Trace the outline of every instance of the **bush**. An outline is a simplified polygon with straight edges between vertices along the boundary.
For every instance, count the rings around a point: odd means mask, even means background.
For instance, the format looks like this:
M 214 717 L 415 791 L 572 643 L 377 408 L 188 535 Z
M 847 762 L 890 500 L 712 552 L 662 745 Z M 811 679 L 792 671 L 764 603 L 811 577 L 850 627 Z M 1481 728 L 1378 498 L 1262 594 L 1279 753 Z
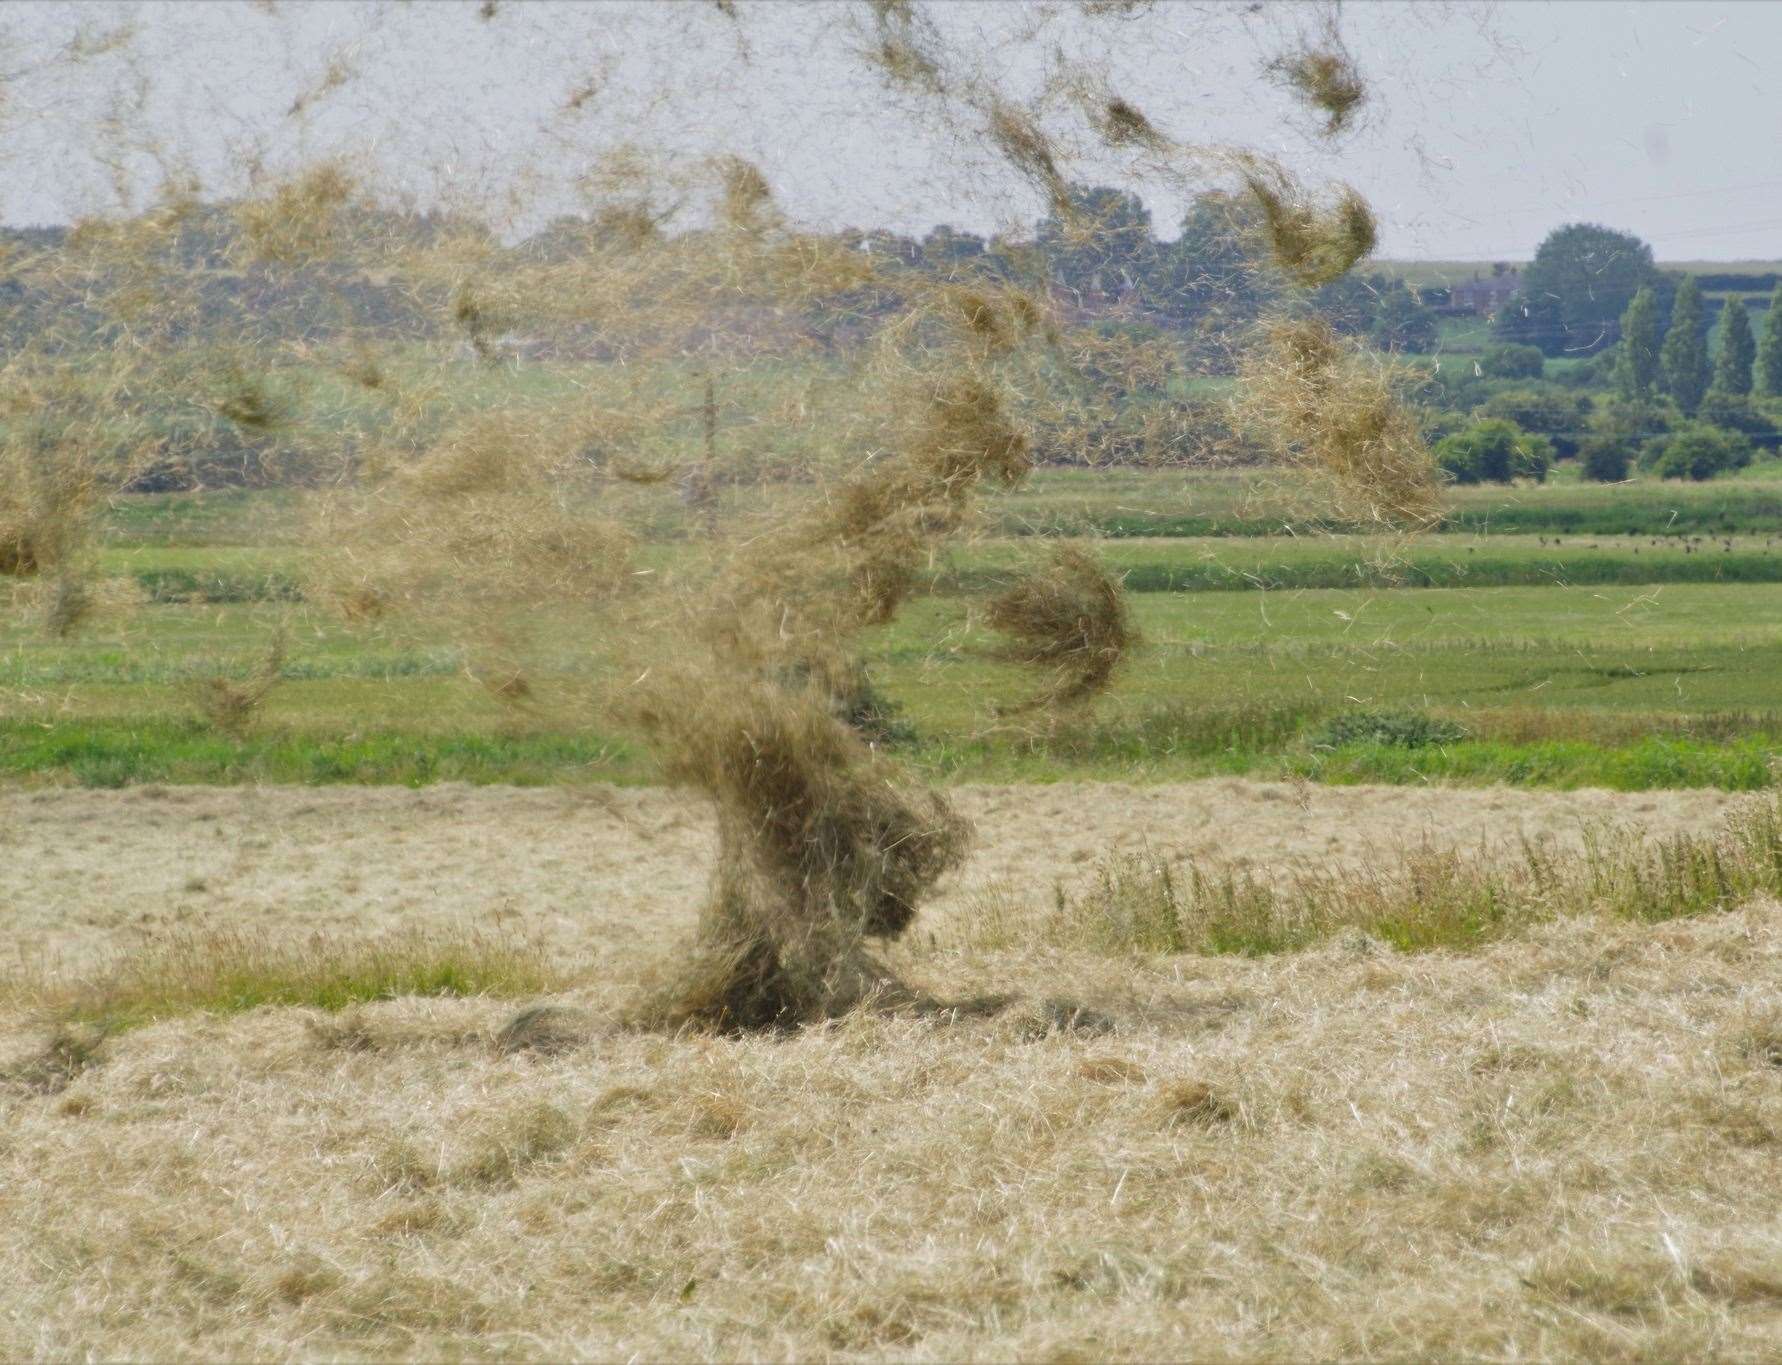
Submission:
M 1523 432 L 1514 422 L 1493 418 L 1477 422 L 1465 430 L 1446 437 L 1436 443 L 1433 452 L 1436 462 L 1457 484 L 1508 483 L 1519 477 L 1543 482 L 1553 459 L 1553 447 L 1544 436 Z
M 1464 414 L 1447 409 L 1427 408 L 1423 410 L 1420 428 L 1425 442 L 1432 447 L 1444 439 L 1465 429 L 1469 421 Z
M 1616 344 L 1594 355 L 1557 368 L 1547 376 L 1550 382 L 1568 389 L 1602 389 L 1612 387 L 1620 357 L 1620 343 Z
M 1544 483 L 1555 458 L 1554 447 L 1546 437 L 1536 434 L 1524 433 L 1517 438 L 1513 458 L 1513 470 L 1515 477 L 1527 479 L 1535 483 Z
M 1681 429 L 1667 440 L 1658 451 L 1652 467 L 1662 478 L 1704 481 L 1731 470 L 1744 467 L 1753 457 L 1750 442 L 1741 434 L 1697 422 Z
M 1774 416 L 1758 406 L 1747 396 L 1713 390 L 1707 394 L 1698 411 L 1701 422 L 1745 436 L 1756 449 L 1772 451 L 1782 447 L 1782 433 Z
M 1608 435 L 1595 435 L 1583 442 L 1579 449 L 1582 476 L 1587 480 L 1607 483 L 1620 482 L 1627 478 L 1631 462 L 1629 447 L 1624 439 Z
M 1480 357 L 1479 365 L 1484 377 L 1490 379 L 1539 379 L 1543 377 L 1545 358 L 1538 346 L 1510 343 L 1487 348 Z
M 1649 469 L 1654 465 L 1666 441 L 1684 420 L 1676 407 L 1668 401 L 1638 403 L 1616 400 L 1600 405 L 1592 422 L 1596 435 L 1619 441 L 1629 452 L 1636 452 L 1640 466 Z
M 1487 398 L 1491 391 L 1490 385 L 1475 372 L 1476 362 L 1465 356 L 1448 356 L 1441 359 L 1439 367 L 1426 372 L 1426 380 L 1417 390 L 1418 399 L 1434 409 L 1460 412 L 1469 411 Z
M 1570 458 L 1576 454 L 1592 409 L 1590 398 L 1551 386 L 1507 388 L 1494 394 L 1477 409 L 1477 416 L 1508 420 L 1525 432 L 1538 434 L 1549 438 L 1558 458 Z

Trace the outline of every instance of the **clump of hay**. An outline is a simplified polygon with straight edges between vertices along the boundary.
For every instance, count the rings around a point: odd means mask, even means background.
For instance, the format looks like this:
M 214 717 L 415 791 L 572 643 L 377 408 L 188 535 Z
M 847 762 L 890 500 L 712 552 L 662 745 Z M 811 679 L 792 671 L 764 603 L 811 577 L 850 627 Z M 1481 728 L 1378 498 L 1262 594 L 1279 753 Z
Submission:
M 1237 416 L 1280 459 L 1328 474 L 1344 492 L 1363 501 L 1362 513 L 1373 520 L 1414 527 L 1429 526 L 1440 517 L 1440 486 L 1416 414 L 1401 396 L 1407 378 L 1392 362 L 1341 336 L 1324 319 L 1276 319 L 1262 326 L 1259 342 L 1241 363 Z
M 274 636 L 265 656 L 247 679 L 239 681 L 220 676 L 205 677 L 192 685 L 193 701 L 205 721 L 221 733 L 233 737 L 239 737 L 259 712 L 268 697 L 282 679 L 285 660 L 285 638 L 282 631 Z
M 1027 434 L 1008 417 L 1000 391 L 979 374 L 970 371 L 934 384 L 903 456 L 845 485 L 826 514 L 802 532 L 812 546 L 838 549 L 852 558 L 851 579 L 862 623 L 875 624 L 890 620 L 914 583 L 920 559 L 934 539 L 958 528 L 974 495 L 986 484 L 1014 486 L 1032 467 Z
M 1258 229 L 1274 264 L 1294 282 L 1310 289 L 1338 278 L 1371 253 L 1377 244 L 1377 225 L 1368 203 L 1348 185 L 1339 187 L 1332 202 L 1321 205 L 1310 198 L 1278 164 L 1250 158 L 1240 171 L 1246 190 L 1259 215 Z
M 29 1094 L 54 1095 L 66 1089 L 84 1072 L 101 1062 L 108 1031 L 100 1026 L 71 1023 L 56 1028 L 33 1054 L 0 1067 L 0 1087 L 15 1087 Z
M 1051 683 L 1024 708 L 1079 703 L 1104 691 L 1137 639 L 1121 585 L 1094 557 L 1073 546 L 1055 548 L 1046 564 L 1024 577 L 990 604 L 988 622 L 1010 639 L 1001 656 L 1052 672 Z
M 67 636 L 93 612 L 98 602 L 88 585 L 88 547 L 92 521 L 103 491 L 114 483 L 103 476 L 98 461 L 68 433 L 61 433 L 27 413 L 16 415 L 11 428 L 0 439 L 0 577 L 42 581 L 38 596 L 47 629 L 58 638 Z
M 1110 94 L 1091 112 L 1097 129 L 1109 146 L 1120 147 L 1140 146 L 1155 151 L 1165 150 L 1170 142 L 1136 106 L 1120 96 Z
M 495 326 L 486 306 L 476 289 L 468 283 L 463 283 L 453 294 L 450 307 L 452 320 L 463 332 L 475 355 L 486 364 L 499 363 L 500 353 L 494 341 Z
M 66 570 L 57 576 L 50 588 L 45 601 L 45 626 L 56 638 L 65 638 L 94 612 L 95 598 L 84 576 Z
M 970 284 L 948 284 L 937 291 L 930 308 L 955 327 L 980 360 L 1006 354 L 1044 327 L 1045 319 L 1041 305 L 1027 292 L 1018 288 L 974 283 Z
M 8 432 L 0 448 L 0 576 L 29 577 L 66 567 L 86 538 L 89 518 L 98 497 L 100 483 L 95 467 L 66 444 L 40 429 Z
M 218 391 L 213 401 L 217 412 L 240 428 L 251 432 L 266 433 L 287 425 L 293 417 L 293 404 L 285 394 L 272 387 L 263 376 L 252 373 L 233 362 L 223 367 Z
M 773 201 L 771 189 L 763 173 L 752 163 L 740 156 L 719 157 L 715 163 L 722 192 L 720 211 L 722 221 L 733 230 L 748 232 L 759 231 L 769 223 Z
M 661 235 L 657 217 L 647 203 L 608 203 L 597 209 L 592 218 L 593 231 L 604 245 L 627 251 L 636 251 L 659 240 Z
M 337 161 L 326 161 L 273 186 L 270 191 L 240 203 L 234 212 L 248 260 L 290 265 L 334 254 L 341 244 L 342 218 L 357 194 L 357 184 L 344 165 Z
M 900 937 L 939 877 L 958 864 L 964 854 L 967 826 L 938 794 L 915 787 L 832 714 L 818 688 L 796 692 L 768 681 L 739 685 L 727 679 L 722 692 L 690 697 L 666 693 L 641 707 L 639 718 L 663 743 L 669 777 L 709 794 L 719 811 L 720 855 L 712 894 L 704 910 L 694 961 L 642 1009 L 641 1022 L 667 1028 L 689 1024 L 726 1031 L 785 1028 L 846 1012 L 871 999 L 908 1001 L 912 996 L 867 950 L 868 940 Z
M 1324 135 L 1331 138 L 1343 132 L 1367 97 L 1367 89 L 1351 57 L 1331 34 L 1319 45 L 1308 44 L 1274 59 L 1267 66 L 1268 73 L 1325 115 Z
M 597 1020 L 586 1011 L 564 1006 L 534 1005 L 521 1010 L 498 1032 L 493 1041 L 495 1052 L 505 1055 L 526 1052 L 554 1056 L 586 1046 L 597 1034 Z
M 367 347 L 359 346 L 350 353 L 336 361 L 334 367 L 337 372 L 354 384 L 365 390 L 376 391 L 384 389 L 389 381 L 388 372 L 377 356 Z
M 790 1027 L 873 1004 L 929 1007 L 869 952 L 869 942 L 901 935 L 936 882 L 962 856 L 967 828 L 942 798 L 916 785 L 875 746 L 896 736 L 895 725 L 846 646 L 862 626 L 890 619 L 911 588 L 923 553 L 962 525 L 981 486 L 1018 481 L 1029 467 L 1025 432 L 1010 419 L 999 383 L 969 361 L 980 352 L 961 338 L 957 372 L 923 380 L 901 411 L 900 451 L 849 482 L 805 518 L 750 541 L 720 570 L 712 595 L 698 606 L 692 632 L 712 650 L 705 669 L 679 658 L 623 708 L 658 745 L 670 778 L 710 795 L 719 815 L 720 862 L 690 963 L 647 1002 L 638 1021 L 659 1027 L 699 1026 L 727 1031 Z M 948 306 L 962 338 L 974 334 L 973 319 Z
M 580 434 L 569 422 L 544 431 L 517 414 L 497 411 L 471 416 L 445 429 L 424 453 L 375 486 L 319 501 L 311 536 L 321 551 L 311 558 L 311 590 L 319 600 L 333 600 L 350 619 L 370 620 L 396 610 L 477 618 L 473 638 L 490 639 L 493 620 L 526 603 L 591 603 L 608 601 L 626 582 L 636 539 L 588 494 L 585 467 L 578 457 Z
M 947 81 L 940 61 L 935 52 L 937 36 L 925 20 L 919 19 L 911 5 L 893 0 L 872 0 L 871 6 L 875 28 L 871 41 L 861 47 L 861 55 L 894 85 L 932 96 L 944 95 L 947 91 Z
M 989 138 L 1010 164 L 1045 193 L 1052 208 L 1065 222 L 1074 224 L 1079 217 L 1051 143 L 1030 111 L 1005 100 L 995 100 L 986 112 Z
M 358 74 L 347 53 L 341 52 L 331 57 L 322 75 L 315 85 L 297 95 L 286 111 L 286 118 L 297 118 L 305 114 L 313 105 L 344 86 Z

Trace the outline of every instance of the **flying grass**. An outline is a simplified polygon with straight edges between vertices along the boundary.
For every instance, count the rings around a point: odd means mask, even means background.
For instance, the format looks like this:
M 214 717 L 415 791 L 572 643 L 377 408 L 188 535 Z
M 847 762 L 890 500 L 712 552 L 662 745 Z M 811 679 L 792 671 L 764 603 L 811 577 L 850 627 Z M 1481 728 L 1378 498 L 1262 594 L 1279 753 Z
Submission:
M 1035 572 L 1028 574 L 989 605 L 988 622 L 1012 640 L 1003 656 L 1051 672 L 1047 689 L 1028 706 L 1077 704 L 1105 690 L 1136 638 L 1120 584 L 1094 559 L 1074 547 L 1061 547 Z
M 1322 319 L 1282 319 L 1263 324 L 1258 343 L 1243 360 L 1240 415 L 1282 458 L 1329 475 L 1342 494 L 1359 502 L 1371 519 L 1391 525 L 1426 528 L 1440 517 L 1440 487 L 1414 411 L 1403 398 L 1404 377 L 1387 362 L 1344 340 Z
M 1259 217 L 1259 230 L 1273 263 L 1297 285 L 1309 288 L 1325 284 L 1346 273 L 1372 252 L 1377 242 L 1377 225 L 1368 203 L 1352 187 L 1340 186 L 1329 203 L 1319 204 L 1277 163 L 1251 158 L 1241 164 L 1241 179 Z
M 1351 57 L 1334 34 L 1330 32 L 1320 44 L 1309 43 L 1273 59 L 1266 67 L 1270 74 L 1325 116 L 1324 135 L 1332 138 L 1345 131 L 1366 99 L 1368 90 Z
M 218 675 L 204 677 L 192 683 L 192 695 L 198 711 L 211 726 L 225 735 L 238 736 L 242 734 L 281 680 L 286 659 L 286 642 L 284 632 L 280 629 L 269 645 L 265 656 L 246 680 L 238 681 Z
M 501 239 L 521 204 L 408 219 L 384 210 L 356 163 L 324 156 L 275 179 L 250 166 L 254 191 L 231 211 L 229 263 L 273 289 L 354 273 L 422 317 L 420 361 L 398 374 L 344 346 L 328 391 L 350 391 L 355 422 L 340 441 L 285 377 L 260 362 L 281 330 L 273 318 L 245 318 L 214 354 L 178 353 L 173 391 L 242 438 L 308 450 L 330 494 L 318 500 L 305 593 L 368 629 L 421 624 L 459 642 L 468 675 L 530 723 L 619 728 L 654 745 L 669 779 L 705 794 L 719 812 L 715 881 L 679 998 L 658 1010 L 662 1022 L 741 1030 L 814 1021 L 904 990 L 866 943 L 901 935 L 965 846 L 964 824 L 892 755 L 859 686 L 862 632 L 887 625 L 931 579 L 940 550 L 976 531 L 984 496 L 1020 484 L 1034 461 L 1030 416 L 1069 410 L 1052 428 L 1086 450 L 1115 424 L 1109 414 L 1135 388 L 1163 392 L 1177 368 L 1167 348 L 1074 338 L 1056 314 L 1043 260 L 1012 247 L 1008 270 L 961 270 L 941 281 L 796 225 L 753 160 L 722 149 L 673 164 L 628 152 L 601 159 L 585 181 L 590 214 L 512 250 Z M 916 5 L 875 4 L 865 59 L 1027 180 L 1082 247 L 1110 229 L 1075 204 L 1067 113 L 1167 175 L 1239 172 L 1278 269 L 1303 285 L 1332 280 L 1372 249 L 1373 217 L 1351 189 L 1318 204 L 1279 163 L 1243 150 L 1180 146 L 1095 75 L 1095 62 L 1058 50 L 1041 91 L 1021 93 L 961 62 Z M 1077 707 L 1106 690 L 1135 640 L 1118 575 L 1068 548 L 986 607 L 1011 659 L 1041 671 L 1041 691 L 1022 711 Z M 1398 408 L 1300 365 L 1285 448 L 1368 494 L 1397 520 L 1421 503 L 1419 451 L 1401 450 Z M 839 337 L 850 356 L 825 414 L 777 413 L 747 437 L 757 451 L 796 436 L 807 457 L 781 456 L 809 495 L 769 489 L 745 518 L 729 492 L 746 477 L 720 433 L 719 377 L 755 354 L 795 354 Z M 203 208 L 182 180 L 158 214 L 127 230 L 95 225 L 80 240 L 95 296 L 155 319 L 171 345 L 209 306 L 183 254 Z M 572 382 L 553 405 L 508 401 L 501 386 L 532 349 L 615 360 L 638 375 L 692 369 L 696 393 L 593 394 Z M 211 679 L 199 702 L 217 728 L 240 739 L 280 672 L 275 661 L 242 686 Z M 639 563 L 640 533 L 673 505 L 701 543 L 678 563 Z M 600 676 L 550 666 L 537 620 L 572 619 Z M 1150 450 L 1181 442 L 1181 426 L 1156 404 L 1133 437 Z M 296 119 L 353 73 L 343 62 L 291 107 Z M 350 344 L 368 338 L 341 301 L 337 331 Z

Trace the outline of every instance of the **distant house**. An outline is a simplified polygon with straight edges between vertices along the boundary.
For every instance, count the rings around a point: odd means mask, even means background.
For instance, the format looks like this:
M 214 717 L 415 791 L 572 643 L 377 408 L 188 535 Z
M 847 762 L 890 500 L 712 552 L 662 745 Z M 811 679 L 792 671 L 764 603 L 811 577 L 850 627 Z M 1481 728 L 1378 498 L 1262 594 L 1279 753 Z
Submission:
M 1499 263 L 1488 276 L 1475 270 L 1471 279 L 1453 284 L 1449 289 L 1448 307 L 1454 311 L 1478 314 L 1497 313 L 1522 286 L 1522 271 Z

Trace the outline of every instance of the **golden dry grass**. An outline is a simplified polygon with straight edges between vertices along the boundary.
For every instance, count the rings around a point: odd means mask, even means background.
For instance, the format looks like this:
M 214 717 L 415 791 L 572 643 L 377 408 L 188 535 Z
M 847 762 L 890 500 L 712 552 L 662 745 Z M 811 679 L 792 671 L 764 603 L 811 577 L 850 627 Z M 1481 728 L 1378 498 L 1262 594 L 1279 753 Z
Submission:
M 1772 1356 L 1781 1322 L 1781 1019 L 1774 1002 L 1782 908 L 1770 902 L 1652 927 L 1578 917 L 1473 952 L 1400 956 L 1361 936 L 1267 959 L 1102 955 L 1042 943 L 1054 883 L 1084 886 L 1107 847 L 1226 852 L 1266 871 L 1296 857 L 1354 866 L 1413 836 L 1498 847 L 1527 826 L 1575 841 L 1567 817 L 1641 819 L 1653 833 L 1707 830 L 1733 803 L 1722 795 L 1331 790 L 1216 782 L 1181 786 L 963 789 L 957 798 L 984 835 L 922 932 L 889 950 L 896 971 L 949 999 L 1011 991 L 1016 1001 L 990 1018 L 861 1013 L 785 1038 L 674 1037 L 625 1031 L 616 1015 L 694 916 L 712 830 L 700 806 L 659 792 L 39 792 L 0 797 L 0 902 L 26 955 L 7 980 L 108 979 L 101 962 L 144 943 L 181 968 L 159 1019 L 108 1035 L 78 1022 L 58 1030 L 16 989 L 0 1009 L 0 1353 L 10 1357 L 589 1357 L 1251 1358 Z M 391 929 L 463 946 L 450 926 L 480 920 L 513 957 L 469 988 L 493 995 L 190 1014 L 206 978 L 167 944 L 235 943 L 230 970 L 306 972 L 326 958 L 388 971 L 420 959 L 352 947 Z M 1035 924 L 1031 939 L 1003 949 L 962 948 L 975 907 L 993 890 Z M 284 957 L 243 949 L 244 933 L 297 945 Z M 551 993 L 559 972 L 588 984 Z
M 1782 1148 L 1770 991 L 1782 955 L 1773 906 L 1656 930 L 1571 926 L 1473 957 L 1392 958 L 1354 945 L 1268 962 L 1181 960 L 1131 964 L 1020 954 L 967 967 L 1034 997 L 1068 988 L 1117 1020 L 1111 1033 L 1060 1030 L 1039 1007 L 953 1023 L 862 1014 L 785 1041 L 662 1039 L 599 1026 L 600 994 L 564 997 L 594 1020 L 578 1046 L 503 1054 L 496 1042 L 514 1007 L 490 1001 L 398 1001 L 332 1017 L 294 1008 L 162 1024 L 105 1040 L 62 1089 L 6 1087 L 0 1348 L 9 1356 L 518 1357 L 1300 1358 L 1422 1356 L 1769 1356 L 1782 1310 L 1775 1188 Z
M 566 957 L 624 984 L 653 947 L 663 950 L 696 918 L 718 847 L 713 807 L 700 797 L 647 788 L 503 789 L 442 784 L 419 789 L 141 787 L 123 790 L 0 790 L 0 894 L 13 960 L 84 971 L 176 928 L 192 932 L 253 930 L 277 938 L 379 936 L 404 929 L 467 923 L 520 924 Z M 1653 839 L 1711 831 L 1741 799 L 1717 790 L 1627 793 L 1299 785 L 1229 780 L 1143 786 L 1093 783 L 949 788 L 948 799 L 978 830 L 969 858 L 939 889 L 915 937 L 952 934 L 992 893 L 1024 905 L 1050 907 L 1058 881 L 1071 894 L 1093 883 L 1099 859 L 1125 853 L 1216 861 L 1260 872 L 1300 863 L 1341 871 L 1375 864 L 1393 851 L 1425 842 L 1515 852 L 1523 835 L 1545 834 L 1575 850 L 1583 824 L 1636 824 Z
M 396 214 L 377 167 L 323 155 L 276 176 L 250 156 L 226 261 L 270 301 L 316 272 L 359 272 L 425 322 L 407 353 L 341 303 L 326 368 L 351 382 L 353 421 L 309 371 L 308 323 L 249 308 L 187 345 L 216 302 L 187 258 L 204 195 L 183 173 L 71 232 L 66 255 L 29 264 L 133 344 L 91 376 L 44 350 L 7 413 L 105 458 L 96 478 L 0 506 L 0 572 L 42 575 L 51 625 L 71 629 L 93 601 L 70 563 L 91 494 L 224 444 L 262 477 L 292 459 L 342 491 L 316 529 L 318 585 L 361 620 L 401 610 L 447 618 L 492 693 L 536 706 L 522 608 L 581 611 L 591 645 L 626 661 L 620 693 L 567 704 L 636 721 L 692 797 L 606 791 L 0 793 L 0 912 L 16 946 L 0 996 L 0 1356 L 289 1357 L 1329 1356 L 1758 1353 L 1776 1330 L 1774 906 L 1756 905 L 1659 930 L 1581 914 L 1464 957 L 1396 958 L 1363 937 L 1257 964 L 1065 947 L 1045 926 L 1110 853 L 1206 851 L 1269 878 L 1289 852 L 1335 867 L 1423 831 L 1450 842 L 1611 812 L 1697 829 L 1718 797 L 1339 792 L 1251 786 L 926 792 L 846 723 L 857 632 L 892 616 L 939 545 L 970 530 L 977 492 L 1023 476 L 1050 366 L 1101 375 L 1073 426 L 1092 433 L 1134 388 L 1161 388 L 1176 364 L 1166 349 L 1065 344 L 1035 252 L 1009 247 L 1010 284 L 919 277 L 791 221 L 761 168 L 722 149 L 676 166 L 630 152 L 590 168 L 586 217 L 546 244 L 502 245 L 526 205 L 442 202 L 425 224 Z M 1040 26 L 998 53 L 954 53 L 908 0 L 878 0 L 864 56 L 968 143 L 1000 155 L 1087 246 L 1069 114 L 1177 189 L 1236 177 L 1277 271 L 1305 287 L 1335 279 L 1373 249 L 1373 213 L 1347 186 L 1322 201 L 1260 153 L 1178 143 L 1061 45 L 1037 94 L 1002 87 L 995 66 L 1039 54 Z M 1276 323 L 1245 381 L 1279 455 L 1361 490 L 1383 519 L 1416 522 L 1429 505 L 1430 463 L 1384 369 L 1298 323 Z M 992 609 L 1022 659 L 1053 672 L 1046 702 L 1080 701 L 1106 682 L 1130 638 L 1116 583 L 1087 559 L 1063 562 Z M 845 350 L 838 400 L 773 419 L 745 439 L 808 480 L 810 497 L 722 525 L 720 487 L 747 474 L 721 432 L 720 392 L 752 359 Z M 567 396 L 555 408 L 477 398 L 532 348 L 697 379 L 700 392 Z M 643 565 L 652 484 L 704 518 L 710 552 L 672 575 Z M 279 675 L 276 653 L 252 682 L 199 693 L 216 724 L 239 728 Z M 1347 67 L 1287 74 L 1338 127 L 1362 93 Z M 358 76 L 343 47 L 284 116 L 300 120 Z M 974 921 L 994 900 L 1000 947 Z M 584 72 L 566 108 L 600 95 Z
M 1234 405 L 1240 421 L 1283 461 L 1329 481 L 1333 503 L 1362 519 L 1418 530 L 1431 525 L 1439 515 L 1440 482 L 1420 430 L 1418 412 L 1404 397 L 1406 374 L 1389 359 L 1340 336 L 1324 318 L 1277 318 L 1264 323 L 1241 365 L 1242 386 Z

